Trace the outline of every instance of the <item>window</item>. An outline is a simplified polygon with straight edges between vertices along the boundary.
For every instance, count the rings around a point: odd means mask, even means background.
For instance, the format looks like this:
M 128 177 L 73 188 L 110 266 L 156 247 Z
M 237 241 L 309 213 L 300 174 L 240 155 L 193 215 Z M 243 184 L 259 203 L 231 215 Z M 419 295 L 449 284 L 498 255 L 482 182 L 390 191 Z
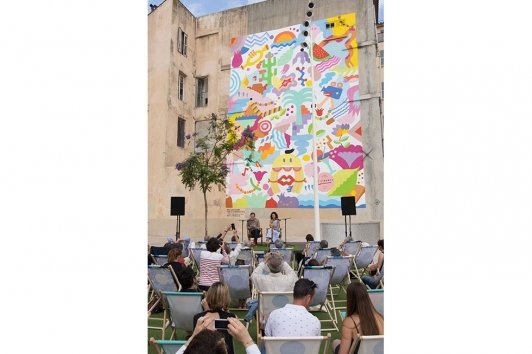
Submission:
M 196 107 L 204 107 L 208 105 L 208 80 L 207 76 L 202 78 L 196 78 Z
M 179 28 L 178 31 L 178 52 L 180 53 L 186 57 L 187 49 L 187 35 L 183 32 L 181 28 Z
M 380 31 L 382 32 L 378 33 L 378 41 L 379 43 L 384 42 L 384 31 Z
M 381 98 L 384 99 L 384 82 L 381 82 Z
M 179 100 L 183 101 L 184 99 L 184 75 L 181 73 L 179 73 L 178 78 L 178 96 Z
M 177 146 L 183 148 L 185 147 L 185 120 L 180 118 L 178 119 Z
M 384 50 L 382 50 L 379 52 L 380 58 L 380 65 L 383 66 L 384 66 Z

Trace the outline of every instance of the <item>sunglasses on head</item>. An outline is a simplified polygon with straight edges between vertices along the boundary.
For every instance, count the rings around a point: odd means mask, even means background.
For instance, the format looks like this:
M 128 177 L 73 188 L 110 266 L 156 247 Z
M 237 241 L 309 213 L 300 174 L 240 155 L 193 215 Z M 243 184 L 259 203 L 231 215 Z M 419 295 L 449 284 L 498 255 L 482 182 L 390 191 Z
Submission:
M 310 288 L 308 290 L 306 295 L 310 295 L 312 291 L 312 289 L 315 289 L 319 286 L 316 283 L 311 280 L 310 281 Z

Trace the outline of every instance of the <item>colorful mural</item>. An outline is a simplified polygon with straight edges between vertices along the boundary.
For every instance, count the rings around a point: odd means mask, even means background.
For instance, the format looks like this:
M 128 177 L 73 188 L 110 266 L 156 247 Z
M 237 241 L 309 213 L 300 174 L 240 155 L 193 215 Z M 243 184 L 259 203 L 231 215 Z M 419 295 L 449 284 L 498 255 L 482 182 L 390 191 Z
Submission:
M 365 207 L 365 191 L 359 94 L 359 87 L 355 13 L 314 21 L 309 29 L 312 40 L 311 59 L 308 50 L 301 51 L 301 44 L 306 39 L 302 33 L 307 28 L 302 25 L 296 25 L 272 31 L 235 38 L 231 41 L 232 65 L 230 80 L 229 117 L 241 134 L 246 135 L 245 129 L 249 126 L 256 146 L 253 151 L 244 146 L 228 156 L 229 173 L 227 179 L 226 208 L 314 208 L 313 139 L 313 129 L 316 129 L 316 146 L 318 165 L 318 184 L 319 206 L 323 208 L 341 208 L 340 196 L 354 196 L 358 208 Z M 251 155 L 255 164 L 251 170 L 244 165 L 243 158 Z M 312 123 L 311 114 L 313 89 L 314 89 L 315 119 Z M 313 60 L 314 69 L 312 82 L 310 60 Z

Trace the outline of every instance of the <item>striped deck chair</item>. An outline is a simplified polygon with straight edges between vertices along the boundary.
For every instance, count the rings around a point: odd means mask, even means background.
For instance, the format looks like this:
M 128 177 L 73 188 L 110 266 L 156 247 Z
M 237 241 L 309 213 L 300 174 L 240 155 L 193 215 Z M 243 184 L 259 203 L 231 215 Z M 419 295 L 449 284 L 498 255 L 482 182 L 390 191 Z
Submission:
M 329 353 L 331 337 L 330 333 L 326 336 L 291 337 L 271 337 L 258 335 L 258 339 L 263 341 L 267 353 L 286 353 L 309 354 L 319 354 L 323 344 L 323 354 Z
M 250 288 L 250 265 L 244 265 L 240 266 L 236 265 L 218 265 L 217 268 L 220 281 L 226 283 L 229 288 L 230 298 L 239 300 L 242 299 L 247 299 L 252 297 L 252 292 Z M 235 310 L 239 309 L 233 308 Z
M 331 280 L 334 274 L 336 266 L 307 266 L 303 268 L 303 275 L 302 277 L 310 280 L 317 284 L 316 293 L 310 306 L 319 306 L 318 310 L 309 310 L 309 312 L 320 312 L 324 309 L 330 319 L 324 320 L 320 319 L 320 323 L 327 323 L 331 322 L 334 328 L 328 328 L 324 329 L 322 325 L 322 331 L 339 331 L 335 320 L 332 315 L 328 304 L 327 295 Z
M 293 292 L 264 292 L 258 291 L 258 305 L 256 326 L 256 330 L 258 334 L 264 329 L 269 316 L 271 312 L 277 309 L 282 308 L 287 304 L 293 302 Z M 258 336 L 257 344 L 260 349 L 260 339 Z
M 195 293 L 193 292 L 169 292 L 165 291 L 163 294 L 168 307 L 173 324 L 172 325 L 172 333 L 170 339 L 176 338 L 176 329 L 182 329 L 186 331 L 193 331 L 193 319 L 196 314 L 204 311 L 201 303 L 203 294 L 200 292 Z
M 177 278 L 171 267 L 165 268 L 158 266 L 150 265 L 148 268 L 148 280 L 151 286 L 154 290 L 154 295 L 158 298 L 156 302 L 151 302 L 151 308 L 148 309 L 148 322 L 153 321 L 161 322 L 160 326 L 152 326 L 148 325 L 148 329 L 161 330 L 162 334 L 160 338 L 164 339 L 165 330 L 169 324 L 169 320 L 168 307 L 162 294 L 165 291 L 179 291 L 179 290 L 176 284 L 178 284 Z M 160 302 L 164 309 L 163 318 L 150 318 L 155 307 Z
M 207 250 L 203 248 L 189 248 L 190 254 L 193 261 L 199 273 L 200 269 L 200 258 L 201 252 Z
M 343 251 L 346 252 L 350 253 L 352 256 L 356 257 L 361 247 L 361 241 L 347 241 L 344 246 Z
M 376 335 L 374 336 L 362 336 L 355 340 L 349 349 L 348 354 L 353 354 L 355 350 L 358 343 L 360 343 L 359 347 L 358 354 L 384 354 L 384 335 Z
M 354 267 L 355 268 L 351 270 L 351 274 L 355 277 L 362 283 L 361 277 L 367 269 L 369 265 L 373 262 L 373 258 L 379 246 L 373 245 L 375 246 L 367 246 L 361 247 L 353 263 Z
M 340 295 L 340 291 L 343 289 L 346 294 L 346 285 L 350 283 L 349 271 L 353 260 L 353 256 L 336 256 L 334 257 L 327 257 L 326 266 L 335 266 L 336 268 L 333 276 L 331 279 L 329 289 L 329 295 L 331 296 L 331 300 L 329 303 L 330 308 L 334 315 L 336 323 L 338 323 L 338 319 L 336 313 L 337 310 L 341 309 L 345 309 L 345 306 L 337 306 L 338 303 L 345 305 L 346 300 L 335 300 L 334 297 L 333 287 L 338 289 L 338 293 L 336 295 Z
M 368 294 L 373 305 L 378 312 L 383 316 L 384 316 L 384 289 L 377 289 L 373 290 L 368 290 Z
M 186 340 L 156 340 L 152 337 L 149 341 L 152 347 L 153 347 L 156 354 L 175 354 L 185 343 L 186 345 Z
M 326 257 L 331 256 L 331 248 L 320 248 L 322 249 L 317 249 L 315 253 L 315 257 L 314 258 L 320 263 L 326 259 Z

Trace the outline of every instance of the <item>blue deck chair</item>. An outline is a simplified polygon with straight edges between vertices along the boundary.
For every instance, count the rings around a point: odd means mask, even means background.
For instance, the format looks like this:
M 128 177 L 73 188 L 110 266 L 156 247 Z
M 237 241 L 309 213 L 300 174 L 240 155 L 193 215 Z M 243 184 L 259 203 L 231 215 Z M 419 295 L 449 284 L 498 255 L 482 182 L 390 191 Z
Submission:
M 253 257 L 253 250 L 249 248 L 242 248 L 240 251 L 239 256 L 241 255 L 245 255 L 246 259 L 244 260 L 245 264 L 245 265 L 249 265 L 252 267 L 254 266 Z
M 164 292 L 164 297 L 168 307 L 173 324 L 172 325 L 173 329 L 170 339 L 174 338 L 176 334 L 176 329 L 181 329 L 187 331 L 193 331 L 193 319 L 196 314 L 204 311 L 201 304 L 202 298 L 202 292 L 193 293 L 195 292 Z
M 356 257 L 361 247 L 361 241 L 349 241 L 345 243 L 344 246 L 343 250 L 346 252 L 347 252 L 353 256 Z
M 320 312 L 324 309 L 330 319 L 326 320 L 320 320 L 321 323 L 327 323 L 331 322 L 334 328 L 328 328 L 324 329 L 322 325 L 322 331 L 338 331 L 336 321 L 333 317 L 330 310 L 327 298 L 327 295 L 331 280 L 335 272 L 335 266 L 307 266 L 303 268 L 303 275 L 302 277 L 310 280 L 317 284 L 316 293 L 310 306 L 320 306 L 318 310 L 316 311 L 309 309 L 309 312 Z
M 258 335 L 258 339 L 263 341 L 267 353 L 279 353 L 316 354 L 320 354 L 320 348 L 323 343 L 323 354 L 328 354 L 330 345 L 331 335 L 329 332 L 326 336 L 318 336 L 296 337 L 271 337 Z
M 256 320 L 256 333 L 261 333 L 260 330 L 265 328 L 266 323 L 271 312 L 277 309 L 282 308 L 287 304 L 293 302 L 293 291 L 289 292 L 265 292 L 257 291 L 258 297 L 257 322 Z M 260 339 L 258 336 L 257 344 L 260 349 Z
M 348 353 L 349 354 L 353 354 L 355 349 L 358 342 L 360 342 L 360 346 L 357 354 L 384 354 L 384 335 L 376 335 L 374 336 L 363 336 L 359 337 L 359 339 L 354 341 Z
M 320 263 L 326 259 L 326 257 L 331 256 L 331 248 L 320 248 L 322 249 L 317 249 L 315 253 L 315 257 L 314 258 Z
M 308 243 L 308 247 L 307 256 L 312 258 L 317 249 L 319 249 L 319 246 L 321 241 L 309 241 Z
M 218 265 L 217 268 L 220 281 L 226 283 L 229 288 L 230 298 L 239 300 L 242 299 L 247 299 L 252 297 L 252 293 L 250 287 L 250 265 L 244 265 L 240 266 L 236 265 Z
M 180 255 L 184 258 L 189 256 L 189 255 L 190 237 L 187 237 L 183 238 L 183 244 L 182 255 Z
M 275 248 L 271 248 L 271 252 L 279 251 L 280 253 L 283 257 L 284 262 L 288 263 L 292 268 L 294 268 L 293 261 L 294 256 L 293 255 L 293 248 L 280 248 L 282 249 Z
M 151 257 L 153 261 L 156 265 L 164 265 L 167 261 L 168 256 L 166 255 L 153 255 L 152 253 Z
M 152 321 L 161 322 L 160 326 L 152 326 L 148 325 L 148 329 L 160 330 L 162 332 L 161 339 L 164 339 L 165 330 L 169 324 L 168 306 L 162 294 L 165 291 L 179 291 L 179 290 L 176 284 L 178 284 L 177 278 L 171 267 L 167 268 L 163 268 L 160 266 L 149 265 L 148 268 L 148 280 L 151 286 L 154 290 L 154 296 L 158 297 L 157 301 L 153 303 L 150 309 L 148 309 L 148 322 Z M 163 318 L 150 318 L 155 307 L 160 302 L 164 309 Z
M 368 294 L 370 298 L 372 303 L 377 311 L 383 316 L 384 316 L 384 289 L 376 289 L 374 290 L 368 290 Z
M 361 278 L 364 273 L 367 269 L 369 265 L 373 262 L 373 258 L 379 246 L 373 245 L 375 246 L 367 246 L 361 247 L 353 263 L 354 266 L 351 272 L 362 284 L 362 280 Z
M 237 243 L 235 242 L 227 242 L 232 251 L 234 251 L 237 245 Z
M 207 249 L 199 248 L 189 248 L 190 254 L 192 257 L 194 263 L 199 273 L 200 269 L 200 258 L 201 252 L 206 250 Z
M 186 340 L 156 340 L 152 337 L 149 342 L 150 342 L 151 346 L 153 347 L 156 354 L 175 354 L 185 343 L 186 345 Z
M 349 284 L 350 281 L 349 272 L 353 259 L 353 256 L 332 256 L 328 257 L 325 266 L 335 266 L 336 268 L 333 276 L 331 279 L 329 289 L 329 295 L 331 296 L 331 300 L 329 303 L 331 310 L 334 315 L 336 323 L 338 323 L 338 319 L 336 313 L 337 309 L 345 309 L 345 306 L 338 306 L 339 303 L 345 304 L 346 300 L 335 300 L 334 296 L 333 288 L 338 289 L 338 293 L 335 295 L 340 295 L 340 291 L 343 289 L 346 294 L 345 283 Z

